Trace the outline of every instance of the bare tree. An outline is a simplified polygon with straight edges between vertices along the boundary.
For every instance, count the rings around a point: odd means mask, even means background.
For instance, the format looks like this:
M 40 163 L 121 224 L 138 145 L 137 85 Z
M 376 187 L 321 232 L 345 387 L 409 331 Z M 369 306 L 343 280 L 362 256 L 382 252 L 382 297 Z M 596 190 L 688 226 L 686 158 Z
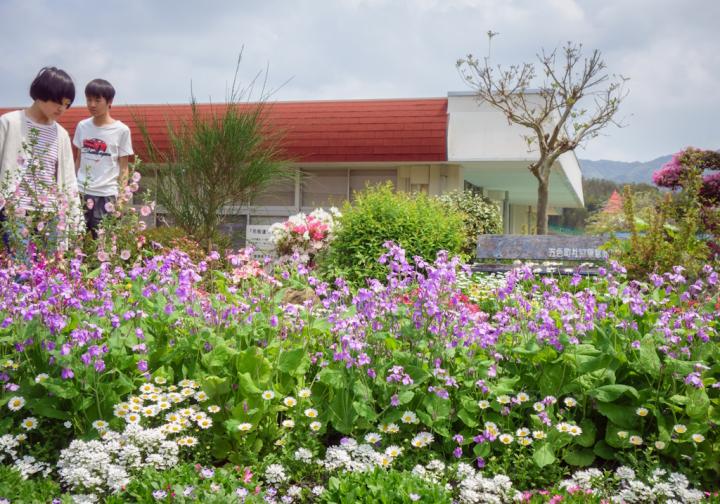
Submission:
M 538 181 L 537 220 L 537 234 L 547 234 L 548 197 L 551 168 L 561 154 L 573 150 L 599 134 L 602 129 L 611 124 L 622 126 L 614 119 L 620 105 L 627 94 L 624 85 L 627 79 L 621 76 L 610 76 L 605 72 L 606 66 L 599 51 L 595 50 L 587 57 L 583 56 L 582 45 L 568 42 L 559 53 L 557 49 L 549 53 L 544 50 L 537 56 L 543 81 L 538 86 L 535 82 L 538 74 L 534 63 L 524 63 L 503 68 L 500 64 L 494 68 L 489 65 L 489 56 L 480 61 L 472 55 L 457 61 L 457 67 L 463 79 L 476 91 L 478 100 L 487 103 L 504 114 L 510 124 L 517 124 L 532 130 L 524 137 L 530 151 L 537 151 L 539 157 L 527 167 Z M 488 32 L 489 39 L 496 34 Z

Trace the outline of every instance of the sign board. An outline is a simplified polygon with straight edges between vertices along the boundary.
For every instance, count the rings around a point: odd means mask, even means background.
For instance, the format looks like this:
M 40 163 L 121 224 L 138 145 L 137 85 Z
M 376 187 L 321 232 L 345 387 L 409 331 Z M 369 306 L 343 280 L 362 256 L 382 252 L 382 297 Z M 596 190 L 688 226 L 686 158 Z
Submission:
M 478 259 L 514 259 L 578 261 L 604 261 L 608 259 L 608 252 L 599 248 L 607 242 L 607 238 L 600 236 L 572 236 L 550 235 L 479 235 L 476 254 Z
M 248 225 L 246 228 L 246 246 L 253 246 L 255 249 L 254 258 L 261 258 L 265 256 L 272 256 L 274 251 L 274 245 L 270 239 L 271 235 L 269 230 L 271 226 L 267 225 Z

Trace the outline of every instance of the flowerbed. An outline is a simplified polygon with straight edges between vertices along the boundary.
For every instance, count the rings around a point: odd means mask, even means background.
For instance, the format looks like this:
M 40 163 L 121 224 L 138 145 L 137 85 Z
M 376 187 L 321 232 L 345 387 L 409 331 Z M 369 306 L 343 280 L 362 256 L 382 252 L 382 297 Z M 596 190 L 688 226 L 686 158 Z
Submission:
M 535 277 L 529 268 L 516 269 L 502 282 L 478 287 L 459 260 L 440 254 L 433 264 L 417 258 L 411 268 L 401 249 L 389 243 L 380 261 L 388 267 L 389 276 L 353 293 L 341 278 L 329 285 L 301 263 L 258 264 L 248 252 L 222 258 L 216 253 L 195 264 L 177 250 L 146 259 L 140 266 L 123 268 L 105 265 L 88 272 L 79 258 L 63 266 L 47 263 L 0 270 L 1 417 L 0 422 L 0 460 L 23 478 L 1 497 L 20 499 L 26 484 L 76 500 L 139 501 L 340 501 L 352 488 L 354 501 L 375 502 L 377 490 L 400 502 L 478 502 L 515 500 L 610 499 L 627 502 L 701 499 L 717 488 L 720 473 L 718 327 L 718 273 L 708 265 L 697 280 L 686 281 L 681 267 L 643 282 L 627 281 L 617 263 L 596 278 Z

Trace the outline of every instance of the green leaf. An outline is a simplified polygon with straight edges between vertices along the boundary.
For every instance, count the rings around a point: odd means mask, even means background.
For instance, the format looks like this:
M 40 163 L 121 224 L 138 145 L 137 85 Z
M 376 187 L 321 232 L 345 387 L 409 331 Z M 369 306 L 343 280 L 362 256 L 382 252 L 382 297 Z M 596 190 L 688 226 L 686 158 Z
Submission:
M 586 467 L 591 465 L 595 458 L 594 451 L 586 448 L 577 448 L 571 450 L 567 452 L 563 458 L 569 465 L 582 467 Z
M 55 407 L 44 400 L 40 400 L 36 402 L 33 402 L 31 409 L 34 413 L 40 416 L 62 420 L 66 420 L 70 418 L 68 412 L 59 410 Z
M 597 456 L 606 460 L 615 460 L 615 450 L 603 440 L 601 440 L 594 445 L 593 452 Z
M 614 401 L 622 395 L 627 394 L 632 395 L 635 399 L 639 399 L 638 391 L 633 387 L 621 384 L 613 384 L 611 385 L 605 385 L 589 391 L 588 394 L 594 397 L 600 401 L 609 403 Z
M 235 357 L 235 361 L 237 370 L 240 374 L 245 373 L 249 374 L 258 384 L 268 384 L 272 376 L 272 368 L 268 360 L 265 358 L 261 349 L 257 347 L 252 347 L 242 352 L 238 353 Z
M 262 392 L 256 385 L 249 373 L 242 373 L 238 375 L 238 382 L 239 390 L 248 396 L 257 395 L 261 394 Z
M 298 349 L 282 352 L 279 357 L 277 366 L 279 370 L 294 375 L 301 375 L 305 373 L 310 363 L 303 348 L 298 348 Z
M 596 436 L 597 434 L 597 430 L 594 424 L 591 420 L 586 418 L 581 421 L 579 425 L 582 429 L 582 434 L 575 439 L 575 443 L 581 446 L 588 448 L 592 447 L 594 445 Z
M 211 398 L 215 398 L 222 395 L 226 394 L 230 392 L 231 388 L 228 378 L 222 378 L 213 375 L 205 377 L 202 381 L 202 388 Z
M 639 351 L 639 363 L 641 370 L 656 378 L 660 376 L 661 362 L 656 350 L 656 345 L 651 335 L 647 335 L 642 339 Z
M 549 465 L 555 462 L 556 458 L 552 447 L 549 443 L 545 443 L 536 449 L 533 455 L 533 459 L 536 465 L 541 468 Z
M 688 416 L 694 419 L 701 420 L 707 417 L 710 402 L 707 393 L 702 389 L 698 389 L 692 388 L 688 394 L 688 402 L 685 409 Z
M 357 415 L 352 404 L 349 391 L 341 389 L 335 392 L 334 396 L 329 404 L 330 419 L 333 426 L 342 434 L 351 434 Z
M 635 415 L 634 408 L 630 406 L 619 405 L 612 403 L 598 402 L 597 407 L 598 411 L 612 422 L 621 427 L 628 428 L 632 428 L 635 423 L 637 416 Z
M 329 386 L 334 389 L 342 389 L 346 387 L 345 378 L 344 372 L 339 370 L 327 367 L 322 370 L 318 373 L 318 377 L 321 382 Z
M 410 390 L 404 390 L 398 394 L 399 403 L 402 405 L 410 403 L 413 399 L 415 395 L 414 391 Z
M 42 382 L 42 386 L 49 392 L 58 397 L 65 399 L 72 399 L 78 396 L 79 392 L 72 382 L 56 383 L 51 382 L 49 379 L 44 382 Z
M 372 422 L 378 417 L 376 413 L 371 405 L 372 403 L 365 401 L 353 401 L 353 407 L 359 416 L 368 420 Z
M 466 410 L 463 408 L 458 411 L 458 416 L 466 426 L 471 427 L 476 427 L 479 423 L 477 415 Z

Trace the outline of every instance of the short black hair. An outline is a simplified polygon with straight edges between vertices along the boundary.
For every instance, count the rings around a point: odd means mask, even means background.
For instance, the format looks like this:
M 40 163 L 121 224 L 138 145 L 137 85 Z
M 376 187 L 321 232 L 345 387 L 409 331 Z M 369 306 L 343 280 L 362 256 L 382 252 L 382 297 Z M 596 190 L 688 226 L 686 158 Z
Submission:
M 85 97 L 94 97 L 105 98 L 108 103 L 113 101 L 115 94 L 115 90 L 111 83 L 103 79 L 94 79 L 87 84 L 85 88 Z
M 37 74 L 30 87 L 30 95 L 33 100 L 50 101 L 61 104 L 64 99 L 69 99 L 71 105 L 75 97 L 75 86 L 69 74 L 63 70 L 53 67 L 43 67 Z

